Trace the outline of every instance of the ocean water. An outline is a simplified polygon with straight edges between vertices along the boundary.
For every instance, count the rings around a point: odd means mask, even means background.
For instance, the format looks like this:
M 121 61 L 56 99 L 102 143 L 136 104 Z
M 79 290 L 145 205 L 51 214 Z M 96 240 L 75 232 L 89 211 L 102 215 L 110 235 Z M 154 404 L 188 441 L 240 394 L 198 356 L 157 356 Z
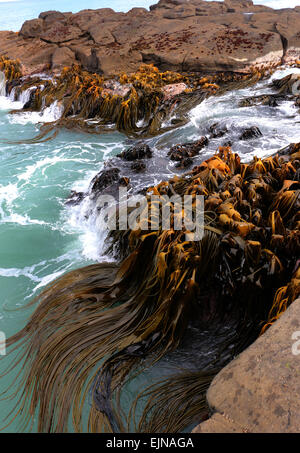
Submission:
M 150 5 L 157 3 L 157 0 L 88 0 L 83 4 L 81 0 L 0 0 L 0 30 L 8 30 L 19 31 L 24 21 L 36 18 L 42 11 L 55 10 L 65 12 L 69 11 L 73 12 L 77 12 L 83 9 L 111 8 L 117 11 L 127 11 L 134 7 L 142 7 L 149 8 Z M 292 8 L 300 4 L 300 0 L 254 0 L 254 4 L 261 4 L 269 6 L 276 9 L 291 7 Z
M 10 145 L 3 143 L 3 139 L 20 140 L 32 137 L 39 131 L 39 123 L 54 120 L 60 115 L 59 107 L 55 104 L 41 114 L 35 113 L 10 114 L 11 109 L 21 109 L 26 99 L 26 95 L 15 101 L 4 96 L 0 85 L 0 330 L 8 337 L 23 327 L 32 310 L 24 307 L 45 285 L 69 270 L 108 258 L 104 254 L 103 244 L 105 237 L 94 217 L 86 215 L 89 207 L 85 204 L 75 207 L 66 206 L 65 201 L 71 190 L 86 190 L 92 178 L 103 166 L 103 162 L 126 148 L 129 142 L 125 136 L 115 132 L 100 136 L 83 134 L 62 130 L 54 140 L 39 144 Z M 300 141 L 298 124 L 300 120 L 299 112 L 291 101 L 283 101 L 276 110 L 263 106 L 258 107 L 238 108 L 238 102 L 242 97 L 266 92 L 270 89 L 267 82 L 260 82 L 255 88 L 242 90 L 209 99 L 191 110 L 188 122 L 185 126 L 148 141 L 155 152 L 155 161 L 160 163 L 147 178 L 149 183 L 159 182 L 177 170 L 166 158 L 168 147 L 176 143 L 195 140 L 208 132 L 209 126 L 216 122 L 227 126 L 230 131 L 229 137 L 234 143 L 233 150 L 240 153 L 244 160 L 250 160 L 253 155 L 267 156 L 291 142 Z M 25 1 L 0 2 L 0 29 L 13 28 L 17 29 L 24 20 L 36 16 L 43 10 L 54 9 L 78 11 L 83 5 L 78 1 Z M 123 11 L 134 6 L 149 6 L 153 1 L 96 1 L 90 0 L 85 3 L 85 8 L 110 7 Z M 19 431 L 21 420 L 18 416 L 7 428 L 1 419 L 13 409 L 15 401 L 0 400 L 0 426 L 6 433 Z M 242 127 L 257 125 L 263 133 L 263 138 L 244 143 L 238 140 Z M 224 139 L 214 139 L 203 153 L 195 159 L 195 165 L 211 155 Z M 280 77 L 300 70 L 282 68 L 273 77 Z M 13 378 L 11 374 L 0 382 L 0 394 Z M 136 390 L 132 385 L 124 397 L 129 402 Z M 147 381 L 141 379 L 141 385 L 148 385 L 154 377 L 148 376 Z M 4 360 L 9 366 L 10 357 Z

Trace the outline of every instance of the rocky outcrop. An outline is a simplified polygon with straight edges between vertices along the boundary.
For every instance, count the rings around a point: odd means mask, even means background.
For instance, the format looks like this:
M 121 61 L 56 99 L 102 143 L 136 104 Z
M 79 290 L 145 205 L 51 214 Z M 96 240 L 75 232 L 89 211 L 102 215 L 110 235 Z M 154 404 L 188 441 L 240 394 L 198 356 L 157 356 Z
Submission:
M 117 13 L 109 8 L 81 11 L 77 14 L 48 11 L 40 14 L 39 18 L 24 22 L 19 33 L 7 32 L 0 32 L 0 53 L 15 58 L 20 58 L 29 72 L 46 65 L 54 69 L 72 63 L 81 64 L 86 69 L 109 75 L 122 71 L 131 72 L 136 70 L 141 63 L 153 63 L 162 70 L 191 71 L 201 72 L 206 71 L 242 70 L 252 64 L 270 62 L 278 63 L 283 59 L 287 60 L 299 57 L 300 41 L 299 25 L 300 17 L 300 8 L 276 10 L 260 5 L 253 5 L 252 0 L 227 0 L 221 2 L 198 0 L 161 0 L 149 10 L 142 8 L 134 8 L 126 13 Z
M 195 433 L 223 433 L 240 432 L 263 433 L 283 433 L 300 432 L 300 414 L 299 410 L 300 390 L 299 372 L 300 366 L 299 344 L 300 332 L 300 299 L 297 299 L 270 329 L 253 344 L 230 363 L 215 377 L 207 393 L 207 400 L 213 414 L 211 418 L 194 429 Z

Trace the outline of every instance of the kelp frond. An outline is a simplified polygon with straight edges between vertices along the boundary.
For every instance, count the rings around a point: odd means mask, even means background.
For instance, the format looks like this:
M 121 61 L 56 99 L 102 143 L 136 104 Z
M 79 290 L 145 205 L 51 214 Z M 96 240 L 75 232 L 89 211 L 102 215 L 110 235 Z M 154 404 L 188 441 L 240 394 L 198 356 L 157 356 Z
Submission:
M 4 74 L 7 81 L 11 82 L 14 80 L 18 80 L 22 77 L 22 73 L 20 61 L 18 60 L 12 60 L 5 56 L 0 56 L 0 69 Z
M 175 126 L 162 126 L 176 111 L 176 126 L 183 124 L 188 121 L 186 113 L 194 105 L 208 96 L 216 94 L 233 87 L 250 85 L 271 72 L 266 69 L 260 72 L 253 68 L 247 74 L 229 73 L 220 73 L 203 77 L 193 73 L 186 75 L 170 71 L 162 72 L 152 64 L 142 64 L 136 72 L 131 74 L 122 73 L 113 79 L 105 79 L 101 75 L 83 70 L 80 66 L 65 67 L 59 75 L 46 77 L 38 75 L 22 77 L 20 66 L 19 62 L 0 57 L 0 70 L 3 69 L 8 82 L 7 89 L 10 94 L 13 88 L 16 100 L 23 91 L 30 90 L 29 101 L 23 106 L 23 111 L 41 111 L 55 102 L 61 107 L 61 117 L 53 123 L 44 124 L 40 134 L 26 143 L 35 143 L 51 139 L 56 135 L 56 131 L 63 127 L 87 132 L 100 133 L 110 131 L 114 128 L 132 137 L 143 135 L 151 136 Z M 164 90 L 169 86 L 175 87 L 175 93 L 168 96 Z M 179 90 L 176 95 L 176 86 Z
M 71 420 L 74 431 L 121 432 L 131 429 L 130 419 L 135 422 L 136 401 L 129 415 L 121 409 L 122 389 L 132 376 L 151 366 L 181 345 L 190 323 L 198 323 L 198 329 L 235 321 L 234 347 L 229 354 L 209 364 L 205 371 L 201 369 L 195 374 L 189 372 L 164 380 L 146 391 L 144 395 L 148 400 L 136 429 L 143 431 L 178 431 L 206 414 L 205 391 L 214 373 L 248 345 L 258 336 L 263 325 L 284 309 L 298 293 L 299 279 L 297 268 L 299 256 L 299 162 L 297 144 L 273 157 L 242 164 L 238 155 L 232 153 L 229 147 L 221 147 L 217 154 L 181 177 L 175 177 L 147 190 L 148 207 L 155 203 L 150 194 L 167 195 L 203 194 L 205 202 L 205 225 L 203 238 L 199 241 L 187 241 L 184 227 L 181 231 L 174 228 L 176 212 L 171 210 L 170 230 L 163 230 L 161 225 L 154 231 L 144 229 L 112 232 L 112 240 L 120 245 L 119 252 L 123 259 L 120 265 L 97 264 L 68 273 L 49 285 L 37 298 L 39 304 L 25 328 L 8 340 L 8 348 L 20 350 L 19 360 L 24 360 L 24 372 L 20 377 L 21 392 L 18 408 L 24 416 L 25 426 L 38 414 L 38 430 L 42 432 L 66 432 Z M 92 396 L 88 426 L 83 417 L 84 403 L 88 395 Z M 152 206 L 157 215 L 160 208 L 157 204 Z M 297 270 L 292 285 L 288 283 Z M 277 289 L 287 286 L 276 294 Z

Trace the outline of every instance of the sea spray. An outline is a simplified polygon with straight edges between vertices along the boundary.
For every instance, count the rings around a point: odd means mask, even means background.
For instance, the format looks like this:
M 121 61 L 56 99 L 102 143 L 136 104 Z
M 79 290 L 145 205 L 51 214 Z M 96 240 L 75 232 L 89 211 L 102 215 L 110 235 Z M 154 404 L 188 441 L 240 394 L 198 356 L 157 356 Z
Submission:
M 0 96 L 6 96 L 6 80 L 5 75 L 1 70 L 0 72 Z

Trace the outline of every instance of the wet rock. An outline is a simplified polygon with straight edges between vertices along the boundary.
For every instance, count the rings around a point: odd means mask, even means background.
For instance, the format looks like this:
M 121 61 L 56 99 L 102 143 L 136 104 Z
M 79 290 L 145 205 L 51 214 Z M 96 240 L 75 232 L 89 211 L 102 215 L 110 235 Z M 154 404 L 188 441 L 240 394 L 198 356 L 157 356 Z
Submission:
M 239 138 L 241 140 L 247 140 L 260 137 L 262 134 L 259 128 L 255 126 L 253 126 L 244 130 Z
M 136 172 L 141 172 L 145 171 L 146 167 L 145 163 L 138 161 L 140 162 L 135 162 L 131 165 L 131 169 Z
M 65 202 L 66 205 L 68 205 L 72 206 L 80 204 L 86 195 L 84 192 L 77 192 L 73 190 L 72 190 L 69 196 Z
M 184 158 L 179 162 L 176 164 L 176 168 L 180 168 L 183 169 L 188 167 L 192 165 L 193 163 L 193 159 L 189 157 L 185 157 L 187 158 Z
M 120 170 L 117 168 L 111 168 L 102 171 L 93 178 L 91 182 L 91 192 L 100 192 L 104 189 L 119 181 L 120 177 Z
M 31 90 L 29 98 L 29 100 L 24 104 L 23 109 L 24 110 L 31 109 L 33 107 L 35 99 L 35 91 L 37 90 Z
M 113 168 L 109 168 L 102 171 L 95 176 L 92 180 L 90 184 L 90 193 L 93 198 L 102 194 L 109 195 L 116 197 L 118 196 L 119 186 L 129 186 L 130 180 L 129 178 L 120 175 L 120 170 L 114 166 Z
M 147 144 L 142 144 L 130 148 L 117 155 L 117 157 L 119 157 L 124 160 L 129 161 L 133 161 L 138 159 L 151 158 L 153 154 L 152 150 L 150 148 Z
M 259 96 L 249 97 L 241 100 L 239 103 L 240 108 L 241 107 L 249 107 L 259 105 L 266 105 L 272 107 L 276 107 L 279 105 L 278 102 L 279 100 L 284 99 L 282 96 L 276 95 L 261 95 Z
M 211 125 L 209 129 L 211 139 L 212 138 L 218 138 L 223 137 L 227 132 L 228 134 L 228 130 L 226 126 L 220 126 L 220 124 L 218 123 L 213 123 L 215 124 Z
M 300 148 L 299 143 L 292 143 L 287 146 L 283 148 L 277 152 L 279 156 L 290 156 L 300 151 Z
M 226 366 L 214 379 L 207 393 L 207 400 L 211 410 L 214 414 L 212 418 L 195 428 L 194 432 L 204 433 L 237 432 L 264 433 L 285 433 L 300 432 L 300 417 L 299 408 L 300 392 L 299 369 L 299 355 L 295 355 L 299 349 L 296 345 L 296 341 L 300 337 L 294 333 L 300 332 L 300 299 L 297 299 L 265 333 L 235 359 Z
M 222 146 L 225 147 L 232 147 L 233 144 L 232 141 L 228 140 L 229 141 L 224 142 Z
M 178 145 L 180 144 L 174 146 L 169 150 L 168 155 L 169 156 L 171 160 L 177 161 L 181 161 L 186 158 L 190 158 L 195 156 L 199 154 L 199 153 L 204 147 L 208 145 L 208 141 L 209 142 L 207 137 L 201 137 L 200 139 L 195 142 L 187 143 L 182 145 Z

